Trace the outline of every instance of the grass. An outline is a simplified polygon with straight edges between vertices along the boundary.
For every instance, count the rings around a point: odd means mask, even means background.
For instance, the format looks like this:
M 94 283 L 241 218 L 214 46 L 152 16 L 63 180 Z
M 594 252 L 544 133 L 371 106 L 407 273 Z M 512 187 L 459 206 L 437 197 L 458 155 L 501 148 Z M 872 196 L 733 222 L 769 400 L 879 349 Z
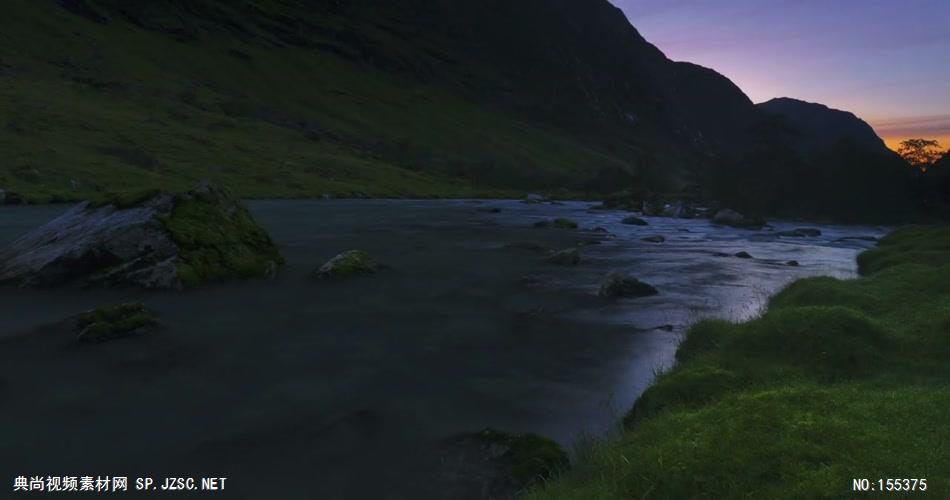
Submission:
M 862 278 L 844 281 L 830 278 L 813 278 L 797 281 L 774 297 L 762 317 L 743 323 L 704 320 L 693 327 L 679 348 L 676 367 L 660 375 L 625 418 L 623 435 L 579 449 L 574 469 L 526 494 L 528 498 L 658 498 L 851 498 L 853 478 L 926 478 L 930 497 L 950 497 L 950 428 L 945 422 L 950 403 L 950 227 L 904 228 L 880 241 L 880 246 L 859 256 Z

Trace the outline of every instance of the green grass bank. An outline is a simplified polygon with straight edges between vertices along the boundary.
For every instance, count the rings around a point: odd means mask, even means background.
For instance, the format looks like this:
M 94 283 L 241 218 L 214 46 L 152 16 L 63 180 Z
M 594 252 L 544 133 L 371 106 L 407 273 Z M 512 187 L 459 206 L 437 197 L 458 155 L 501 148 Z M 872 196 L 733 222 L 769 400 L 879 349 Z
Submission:
M 625 418 L 621 436 L 582 447 L 571 470 L 525 496 L 532 499 L 671 498 L 848 498 L 866 496 L 950 498 L 950 429 L 946 419 L 950 412 L 950 227 L 903 228 L 858 257 L 861 279 L 814 278 L 797 281 L 771 299 L 768 310 L 760 318 L 739 324 L 709 319 L 694 325 L 678 350 L 676 367 L 658 377 Z M 855 478 L 867 478 L 875 488 L 879 478 L 927 479 L 925 493 L 853 492 Z

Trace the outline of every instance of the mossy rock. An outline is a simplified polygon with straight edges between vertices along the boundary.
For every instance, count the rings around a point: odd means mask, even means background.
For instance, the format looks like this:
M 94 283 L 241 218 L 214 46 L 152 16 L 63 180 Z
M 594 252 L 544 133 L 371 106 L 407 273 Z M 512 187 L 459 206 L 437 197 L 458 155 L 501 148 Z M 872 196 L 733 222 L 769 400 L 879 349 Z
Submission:
M 553 222 L 553 227 L 561 229 L 576 229 L 579 227 L 577 222 L 571 219 L 567 218 L 556 218 Z
M 633 277 L 623 273 L 617 272 L 612 272 L 607 277 L 601 286 L 598 295 L 605 298 L 641 297 L 655 295 L 659 293 L 656 288 Z
M 567 266 L 574 266 L 580 263 L 581 257 L 579 250 L 576 248 L 567 248 L 565 249 L 555 251 L 548 256 L 547 262 L 558 265 Z
M 152 289 L 174 289 L 196 286 L 209 281 L 272 276 L 284 262 L 276 246 L 243 205 L 227 190 L 203 181 L 189 192 L 175 195 L 157 190 L 112 194 L 75 206 L 59 217 L 21 237 L 0 253 L 0 282 L 35 287 L 79 286 L 84 287 L 134 287 Z
M 78 318 L 76 327 L 78 331 L 77 341 L 84 343 L 93 343 L 106 341 L 131 335 L 158 324 L 156 317 L 140 303 L 125 303 L 96 309 L 85 312 Z
M 316 279 L 327 280 L 339 279 L 353 276 L 368 275 L 377 272 L 381 267 L 379 263 L 370 256 L 367 252 L 360 250 L 348 250 L 336 256 L 324 264 L 312 274 Z
M 181 260 L 178 269 L 180 278 L 185 287 L 195 286 L 208 281 L 220 280 L 232 277 L 249 278 L 272 276 L 285 261 L 270 237 L 255 221 L 247 209 L 226 190 L 204 182 L 188 193 L 176 196 L 171 214 L 162 221 L 180 250 Z

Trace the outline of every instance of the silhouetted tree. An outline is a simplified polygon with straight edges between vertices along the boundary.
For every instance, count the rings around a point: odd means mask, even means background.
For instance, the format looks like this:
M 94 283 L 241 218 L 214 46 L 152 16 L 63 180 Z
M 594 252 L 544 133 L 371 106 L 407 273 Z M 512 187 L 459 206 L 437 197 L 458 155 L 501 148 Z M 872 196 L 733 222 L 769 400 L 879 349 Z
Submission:
M 943 154 L 943 152 L 937 140 L 918 139 L 909 139 L 901 142 L 898 149 L 898 153 L 913 167 L 919 168 L 924 173 L 939 160 Z

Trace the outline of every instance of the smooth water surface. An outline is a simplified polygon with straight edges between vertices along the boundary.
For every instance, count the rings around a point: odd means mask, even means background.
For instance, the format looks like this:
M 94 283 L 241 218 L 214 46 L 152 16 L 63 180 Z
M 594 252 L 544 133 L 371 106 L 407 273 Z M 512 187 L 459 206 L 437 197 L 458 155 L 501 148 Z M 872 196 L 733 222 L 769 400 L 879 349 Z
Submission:
M 773 232 L 715 227 L 705 220 L 648 218 L 649 227 L 622 225 L 623 212 L 590 211 L 591 203 L 527 204 L 511 201 L 320 201 L 252 201 L 251 210 L 280 246 L 288 264 L 276 280 L 216 285 L 185 292 L 0 289 L 0 466 L 10 480 L 17 475 L 227 475 L 231 491 L 242 496 L 302 498 L 416 498 L 433 495 L 431 453 L 446 436 L 487 427 L 543 433 L 569 445 L 578 435 L 608 432 L 658 371 L 668 366 L 686 325 L 711 315 L 743 320 L 759 312 L 767 298 L 789 281 L 810 275 L 855 276 L 854 255 L 874 242 L 840 238 L 883 235 L 881 228 L 776 223 Z M 141 301 L 159 313 L 165 329 L 139 337 L 79 348 L 49 326 L 89 308 L 125 301 Z M 315 283 L 306 274 L 339 252 L 354 248 L 364 249 L 392 268 L 378 275 L 333 283 Z M 66 206 L 0 208 L 0 246 L 53 218 Z M 658 288 L 660 295 L 612 302 L 595 295 L 606 273 L 623 269 Z M 516 241 L 535 241 L 554 247 L 579 245 L 584 260 L 576 267 L 554 266 L 537 253 L 504 246 Z M 567 216 L 580 222 L 581 231 L 533 228 L 535 220 Z M 805 225 L 823 230 L 818 238 L 779 238 L 776 231 Z M 584 244 L 598 225 L 614 234 L 599 245 Z M 663 234 L 664 244 L 641 242 L 642 237 Z M 524 275 L 534 275 L 540 283 L 529 287 L 521 282 Z M 754 259 L 733 258 L 737 251 L 748 251 Z M 478 209 L 502 207 L 497 214 Z

